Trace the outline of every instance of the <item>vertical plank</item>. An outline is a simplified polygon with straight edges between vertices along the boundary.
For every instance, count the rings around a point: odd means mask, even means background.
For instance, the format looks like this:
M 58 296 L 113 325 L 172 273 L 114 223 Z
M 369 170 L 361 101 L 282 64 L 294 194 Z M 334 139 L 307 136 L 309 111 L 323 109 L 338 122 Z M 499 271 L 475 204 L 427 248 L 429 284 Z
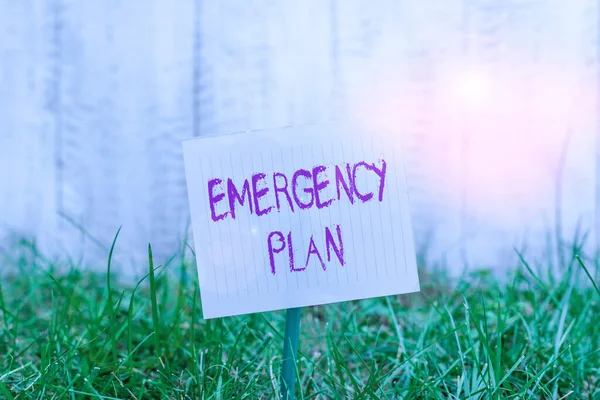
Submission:
M 583 222 L 582 230 L 590 232 L 591 226 L 584 221 L 590 221 L 594 208 L 593 192 L 582 180 L 588 174 L 583 172 L 593 163 L 590 143 L 594 117 L 590 110 L 590 98 L 584 89 L 591 81 L 585 66 L 586 54 L 582 24 L 586 0 L 568 4 L 531 1 L 520 3 L 519 7 L 496 8 L 483 1 L 472 5 L 472 56 L 494 76 L 496 103 L 472 113 L 469 121 L 470 143 L 467 155 L 469 165 L 467 185 L 468 209 L 466 246 L 468 258 L 477 266 L 512 266 L 516 261 L 510 245 L 527 244 L 530 256 L 537 258 L 557 251 L 557 235 L 567 245 L 575 236 L 578 224 Z M 550 250 L 546 239 L 550 235 Z
M 54 225 L 54 177 L 53 160 L 55 129 L 53 115 L 55 104 L 55 67 L 57 60 L 53 43 L 55 24 L 53 9 L 54 3 L 31 0 L 20 2 L 3 2 L 0 17 L 0 119 L 2 123 L 0 130 L 0 182 L 0 235 L 24 235 L 38 241 L 39 245 L 48 247 L 52 243 L 51 236 L 41 234 L 52 232 Z
M 58 212 L 61 217 L 60 232 L 63 250 L 77 260 L 84 260 L 99 268 L 106 257 L 111 240 L 118 228 L 123 208 L 120 190 L 122 186 L 119 161 L 123 149 L 121 131 L 123 115 L 119 109 L 120 94 L 119 77 L 123 65 L 119 63 L 117 41 L 121 39 L 118 35 L 118 18 L 123 9 L 117 4 L 87 4 L 71 1 L 65 3 L 63 14 L 64 28 L 62 32 L 62 81 L 63 90 L 61 113 L 63 121 L 61 135 L 61 177 L 59 191 L 60 202 Z
M 459 170 L 460 133 L 457 124 L 455 101 L 445 94 L 448 78 L 456 67 L 456 58 L 460 51 L 460 20 L 462 11 L 460 2 L 428 2 L 427 7 L 410 3 L 381 4 L 373 9 L 367 21 L 360 11 L 364 5 L 358 5 L 355 14 L 360 16 L 365 32 L 362 40 L 364 59 L 359 63 L 354 62 L 357 73 L 347 79 L 346 84 L 352 90 L 345 92 L 345 102 L 351 104 L 349 113 L 366 119 L 374 128 L 379 123 L 384 123 L 402 134 L 407 156 L 415 239 L 420 255 L 426 256 L 431 263 L 455 257 L 459 243 Z M 347 59 L 341 58 L 337 62 L 347 64 Z M 348 30 L 361 32 L 357 26 Z
M 595 124 L 595 149 L 596 153 L 595 170 L 595 235 L 594 248 L 596 256 L 600 254 L 600 5 L 596 3 L 589 7 L 588 17 L 591 21 L 590 22 L 591 31 L 596 35 L 592 34 L 593 40 L 590 47 L 593 49 L 590 57 L 595 68 L 595 83 L 594 87 L 596 88 L 594 109 L 593 112 L 596 117 Z
M 152 69 L 151 80 L 154 84 L 156 96 L 152 104 L 153 109 L 152 118 L 153 130 L 146 133 L 146 162 L 150 175 L 149 202 L 150 222 L 150 240 L 158 252 L 159 262 L 166 262 L 167 258 L 177 253 L 181 247 L 189 214 L 182 151 L 181 140 L 194 135 L 194 117 L 192 107 L 194 103 L 194 34 L 195 6 L 193 0 L 178 2 L 177 7 L 167 0 L 156 0 L 154 3 L 151 28 L 154 33 L 152 56 L 149 60 Z
M 97 265 L 105 264 L 109 246 L 119 226 L 123 225 L 117 254 L 125 261 L 123 273 L 136 273 L 130 269 L 134 264 L 143 270 L 144 248 L 149 241 L 155 245 L 157 258 L 162 262 L 176 252 L 183 236 L 187 209 L 180 152 L 180 139 L 192 136 L 193 50 L 193 9 L 191 1 L 177 8 L 170 7 L 167 2 L 158 0 L 151 3 L 139 1 L 125 3 L 117 2 L 97 4 L 70 3 L 66 11 L 63 114 L 65 119 L 62 145 L 64 162 L 62 188 L 64 222 L 61 233 L 65 249 Z

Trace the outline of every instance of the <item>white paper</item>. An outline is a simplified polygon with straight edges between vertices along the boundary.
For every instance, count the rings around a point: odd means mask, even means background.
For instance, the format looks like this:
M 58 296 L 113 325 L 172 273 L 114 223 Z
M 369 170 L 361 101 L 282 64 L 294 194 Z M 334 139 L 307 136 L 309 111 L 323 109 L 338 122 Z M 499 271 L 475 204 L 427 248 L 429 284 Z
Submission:
M 419 285 L 408 198 L 408 190 L 400 133 L 374 132 L 337 123 L 328 123 L 190 139 L 183 142 L 184 157 L 204 318 L 211 318 L 338 302 L 419 291 Z

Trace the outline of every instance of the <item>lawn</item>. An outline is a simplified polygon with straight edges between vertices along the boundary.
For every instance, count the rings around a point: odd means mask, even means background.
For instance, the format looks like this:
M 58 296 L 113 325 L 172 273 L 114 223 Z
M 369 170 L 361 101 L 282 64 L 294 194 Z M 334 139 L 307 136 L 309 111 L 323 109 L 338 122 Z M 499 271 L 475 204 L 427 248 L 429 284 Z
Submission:
M 524 261 L 510 275 L 500 280 L 483 271 L 456 280 L 420 265 L 422 293 L 313 307 L 303 310 L 296 391 L 298 398 L 433 399 L 492 399 L 509 398 L 600 399 L 600 293 L 590 277 L 597 276 L 597 267 L 573 257 L 557 280 Z M 203 321 L 194 264 L 148 267 L 149 275 L 136 287 L 120 284 L 109 266 L 103 275 L 75 268 L 59 268 L 39 255 L 33 246 L 24 244 L 4 257 L 3 271 L 9 262 L 19 273 L 4 274 L 0 282 L 0 398 L 73 399 L 101 398 L 142 399 L 164 398 L 183 399 L 277 398 L 284 320 L 284 311 Z

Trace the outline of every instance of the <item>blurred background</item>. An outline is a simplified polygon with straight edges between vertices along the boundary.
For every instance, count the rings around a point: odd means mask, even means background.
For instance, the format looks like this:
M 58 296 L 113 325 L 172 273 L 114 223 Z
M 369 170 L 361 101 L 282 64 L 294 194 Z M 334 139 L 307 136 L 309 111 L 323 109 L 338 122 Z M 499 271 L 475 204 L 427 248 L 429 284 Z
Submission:
M 34 240 L 44 254 L 103 269 L 115 231 L 123 225 L 116 251 L 120 272 L 135 276 L 146 269 L 146 245 L 151 242 L 159 263 L 186 252 L 185 241 L 190 239 L 188 204 L 181 151 L 182 138 L 349 118 L 391 126 L 401 132 L 407 155 L 416 244 L 426 262 L 460 272 L 463 267 L 490 267 L 500 272 L 516 264 L 515 246 L 542 265 L 548 255 L 570 254 L 574 243 L 584 243 L 587 256 L 594 256 L 600 235 L 599 120 L 600 95 L 599 32 L 600 11 L 595 0 L 334 0 L 272 1 L 148 0 L 142 1 L 0 0 L 0 251 L 9 252 L 18 238 Z

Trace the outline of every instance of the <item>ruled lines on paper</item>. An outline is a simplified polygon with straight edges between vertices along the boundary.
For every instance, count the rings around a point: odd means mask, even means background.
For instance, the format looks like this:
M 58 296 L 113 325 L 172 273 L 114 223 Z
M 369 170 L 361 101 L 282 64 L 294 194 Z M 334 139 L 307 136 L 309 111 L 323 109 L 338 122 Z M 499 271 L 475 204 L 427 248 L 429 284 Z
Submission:
M 394 137 L 347 130 L 335 123 L 322 126 L 305 126 L 188 140 L 184 142 L 184 154 L 203 309 L 206 318 L 328 303 L 415 291 L 419 289 L 412 232 L 404 159 L 399 141 Z

